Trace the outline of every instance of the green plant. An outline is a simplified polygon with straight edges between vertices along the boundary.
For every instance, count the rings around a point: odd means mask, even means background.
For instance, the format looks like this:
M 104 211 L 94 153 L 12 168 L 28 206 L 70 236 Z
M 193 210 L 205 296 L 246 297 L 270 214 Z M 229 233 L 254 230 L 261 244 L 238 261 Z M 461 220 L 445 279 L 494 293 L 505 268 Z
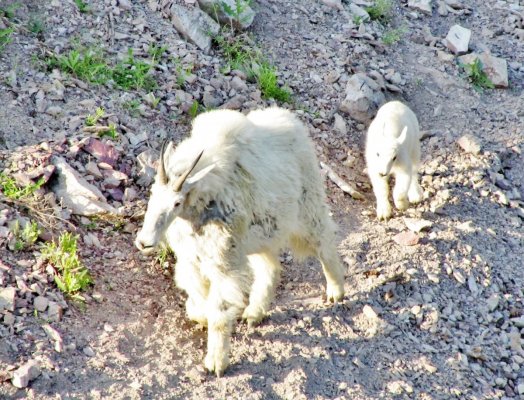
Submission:
M 263 96 L 266 98 L 273 98 L 276 100 L 283 102 L 289 102 L 291 99 L 291 92 L 285 88 L 281 88 L 278 84 L 276 73 L 276 68 L 268 63 L 264 62 L 260 67 L 256 74 L 256 79 Z
M 463 68 L 466 74 L 468 79 L 473 86 L 476 91 L 481 92 L 485 89 L 493 89 L 494 85 L 487 75 L 483 69 L 483 65 L 480 59 L 476 58 L 472 63 L 468 64 L 464 64 L 460 63 L 459 66 Z
M 278 101 L 287 102 L 291 101 L 292 95 L 288 89 L 279 87 L 276 67 L 269 63 L 259 50 L 250 40 L 247 36 L 243 35 L 236 37 L 226 37 L 223 35 L 217 35 L 214 40 L 222 50 L 227 63 L 226 68 L 223 72 L 228 72 L 229 70 L 236 69 L 244 71 L 249 79 L 256 81 L 262 93 L 265 98 L 273 98 Z
M 74 1 L 78 8 L 81 13 L 86 13 L 89 11 L 89 7 L 88 7 L 87 3 L 86 3 L 82 0 L 74 0 Z
M 16 9 L 20 7 L 20 3 L 14 3 L 6 7 L 0 7 L 0 16 L 3 16 L 8 19 L 12 19 L 14 18 Z
M 195 100 L 192 104 L 188 111 L 188 113 L 191 119 L 194 119 L 200 113 L 201 107 L 197 100 Z
M 387 45 L 391 45 L 396 43 L 400 41 L 405 33 L 406 33 L 406 28 L 402 27 L 394 29 L 391 29 L 385 32 L 382 38 L 382 42 Z
M 68 54 L 53 56 L 46 61 L 49 68 L 57 68 L 71 74 L 80 79 L 88 81 L 92 83 L 103 84 L 107 82 L 110 77 L 111 72 L 106 63 L 101 52 L 89 49 L 72 49 Z
M 41 257 L 53 266 L 55 270 L 54 280 L 58 288 L 63 292 L 75 298 L 82 298 L 78 294 L 79 291 L 83 290 L 93 282 L 88 270 L 85 267 L 80 260 L 77 253 L 77 244 L 78 236 L 73 236 L 70 232 L 65 232 L 58 238 L 58 244 L 52 242 L 44 244 Z
M 100 136 L 107 136 L 114 140 L 116 140 L 118 137 L 118 133 L 116 129 L 116 125 L 112 123 L 110 123 L 107 130 L 100 132 Z
M 251 78 L 253 75 L 253 63 L 260 58 L 260 55 L 252 46 L 246 35 L 242 35 L 233 37 L 229 37 L 222 35 L 217 35 L 213 38 L 222 51 L 227 62 L 226 67 L 222 72 L 226 72 L 237 69 L 245 71 Z
M 165 246 L 160 246 L 155 261 L 159 263 L 161 265 L 160 266 L 164 267 L 167 260 L 169 256 L 173 254 L 170 248 L 164 245 Z
M 154 62 L 155 61 L 161 58 L 163 54 L 167 51 L 168 47 L 169 46 L 158 46 L 154 45 L 150 47 L 149 46 L 148 53 L 152 58 Z
M 11 36 L 14 32 L 14 28 L 3 28 L 5 29 L 0 29 L 0 52 L 2 52 L 7 45 L 12 41 Z
M 18 221 L 16 221 L 12 226 L 11 230 L 15 238 L 14 250 L 19 251 L 26 249 L 33 245 L 37 240 L 40 234 L 41 234 L 41 230 L 37 223 L 34 221 L 26 223 L 26 224 L 22 230 Z
M 369 19 L 368 18 L 360 15 L 354 15 L 353 18 L 353 23 L 356 25 L 360 25 L 360 24 L 365 22 Z
M 3 173 L 0 173 L 0 192 L 6 197 L 11 199 L 16 200 L 26 197 L 32 194 L 40 188 L 45 182 L 44 178 L 40 178 L 36 183 L 32 183 L 28 185 L 21 187 L 16 183 L 15 179 Z
M 116 84 L 126 90 L 133 89 L 144 89 L 148 91 L 152 91 L 157 87 L 157 83 L 150 73 L 153 65 L 136 59 L 134 57 L 132 49 L 128 49 L 128 56 L 126 60 L 117 64 L 112 71 L 112 77 Z
M 233 20 L 237 20 L 244 23 L 249 16 L 242 16 L 251 4 L 251 0 L 235 0 L 233 8 L 227 3 L 225 1 L 221 1 L 221 5 L 222 9 L 231 19 L 231 27 L 233 30 Z
M 374 5 L 366 7 L 365 9 L 368 13 L 372 21 L 377 21 L 383 24 L 388 24 L 392 17 L 392 11 L 393 5 L 392 0 L 375 0 Z
M 131 115 L 135 117 L 139 115 L 140 107 L 140 101 L 136 99 L 131 99 L 133 100 L 128 100 L 123 102 L 122 105 L 123 108 L 129 111 Z
M 86 116 L 85 123 L 86 126 L 94 126 L 100 118 L 103 118 L 105 114 L 105 110 L 101 107 L 98 107 L 95 111 L 95 115 L 90 114 Z
M 45 25 L 43 21 L 36 17 L 32 17 L 29 21 L 27 27 L 28 30 L 35 35 L 42 35 L 45 29 Z

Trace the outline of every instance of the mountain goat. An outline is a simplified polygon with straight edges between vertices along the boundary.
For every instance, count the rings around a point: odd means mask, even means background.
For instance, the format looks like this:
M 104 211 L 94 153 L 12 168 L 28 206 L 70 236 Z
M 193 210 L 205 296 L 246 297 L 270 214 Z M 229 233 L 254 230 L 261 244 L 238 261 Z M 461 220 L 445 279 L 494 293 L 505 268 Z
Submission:
M 395 185 L 393 191 L 393 200 L 397 209 L 404 210 L 408 208 L 408 202 L 417 203 L 421 201 L 423 193 L 418 181 L 418 171 L 420 160 L 420 135 L 417 117 L 411 109 L 399 101 L 392 101 L 385 104 L 379 109 L 375 118 L 368 128 L 365 155 L 368 172 L 376 199 L 377 205 L 377 218 L 386 220 L 392 216 L 392 209 L 388 198 L 389 192 L 388 178 L 390 174 L 395 175 Z
M 334 224 L 329 216 L 323 185 L 313 145 L 303 124 L 289 111 L 279 108 L 251 111 L 247 116 L 233 110 L 216 110 L 201 114 L 194 120 L 191 136 L 183 141 L 174 149 L 171 143 L 162 147 L 157 173 L 142 227 L 134 243 L 143 253 L 149 253 L 163 240 L 176 253 L 175 284 L 187 293 L 186 311 L 189 318 L 208 327 L 207 355 L 204 362 L 207 369 L 221 376 L 229 363 L 228 355 L 230 338 L 235 320 L 241 316 L 250 326 L 261 321 L 268 311 L 280 274 L 279 250 L 288 246 L 300 257 L 315 256 L 320 260 L 327 283 L 326 293 L 329 301 L 340 301 L 344 294 L 344 270 L 336 250 Z

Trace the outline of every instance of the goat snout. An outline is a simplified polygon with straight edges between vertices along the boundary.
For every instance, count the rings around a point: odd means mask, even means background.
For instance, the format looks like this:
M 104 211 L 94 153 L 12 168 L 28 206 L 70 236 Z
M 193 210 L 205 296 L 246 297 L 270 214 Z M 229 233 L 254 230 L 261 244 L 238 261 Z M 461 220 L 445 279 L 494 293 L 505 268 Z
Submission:
M 141 238 L 137 238 L 135 241 L 135 246 L 144 254 L 149 254 L 153 252 L 155 246 L 146 242 L 145 240 Z

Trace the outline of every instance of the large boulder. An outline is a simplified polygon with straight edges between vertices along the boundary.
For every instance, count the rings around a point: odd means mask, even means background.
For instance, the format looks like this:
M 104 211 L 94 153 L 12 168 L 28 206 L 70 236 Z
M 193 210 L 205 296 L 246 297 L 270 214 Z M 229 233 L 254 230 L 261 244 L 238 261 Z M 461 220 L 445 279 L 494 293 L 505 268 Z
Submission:
M 384 94 L 381 92 L 380 87 L 375 81 L 363 73 L 356 73 L 348 81 L 346 88 L 346 96 L 339 107 L 340 111 L 345 113 L 358 122 L 367 123 L 371 121 L 375 115 L 378 109 L 386 100 Z
M 188 41 L 194 44 L 206 53 L 210 50 L 211 44 L 212 36 L 218 34 L 220 27 L 211 17 L 198 7 L 188 7 L 177 4 L 172 4 L 169 9 L 169 13 L 174 26 L 181 35 Z
M 51 189 L 64 206 L 69 207 L 74 214 L 85 216 L 90 216 L 107 213 L 114 214 L 119 214 L 115 208 L 108 204 L 106 199 L 99 189 L 88 182 L 73 168 L 68 164 L 64 158 L 55 155 L 52 159 L 53 166 L 55 164 L 57 179 L 52 185 Z

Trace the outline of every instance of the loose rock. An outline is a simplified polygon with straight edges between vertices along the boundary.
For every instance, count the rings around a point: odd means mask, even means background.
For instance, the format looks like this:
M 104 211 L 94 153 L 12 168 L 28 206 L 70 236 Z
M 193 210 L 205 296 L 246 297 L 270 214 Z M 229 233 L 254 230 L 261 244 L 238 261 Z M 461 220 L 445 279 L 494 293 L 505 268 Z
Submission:
M 41 371 L 38 362 L 34 360 L 31 360 L 16 370 L 13 375 L 12 383 L 15 387 L 19 388 L 23 388 L 27 387 L 30 381 L 38 377 L 41 373 Z
M 379 85 L 372 79 L 363 73 L 357 73 L 350 78 L 346 87 L 346 96 L 339 108 L 342 112 L 349 114 L 356 121 L 367 123 L 374 117 L 378 109 L 385 101 L 385 96 L 380 90 Z
M 468 51 L 470 38 L 471 38 L 471 32 L 470 30 L 459 25 L 453 25 L 450 29 L 446 38 L 446 45 L 453 53 L 457 55 L 464 54 Z

